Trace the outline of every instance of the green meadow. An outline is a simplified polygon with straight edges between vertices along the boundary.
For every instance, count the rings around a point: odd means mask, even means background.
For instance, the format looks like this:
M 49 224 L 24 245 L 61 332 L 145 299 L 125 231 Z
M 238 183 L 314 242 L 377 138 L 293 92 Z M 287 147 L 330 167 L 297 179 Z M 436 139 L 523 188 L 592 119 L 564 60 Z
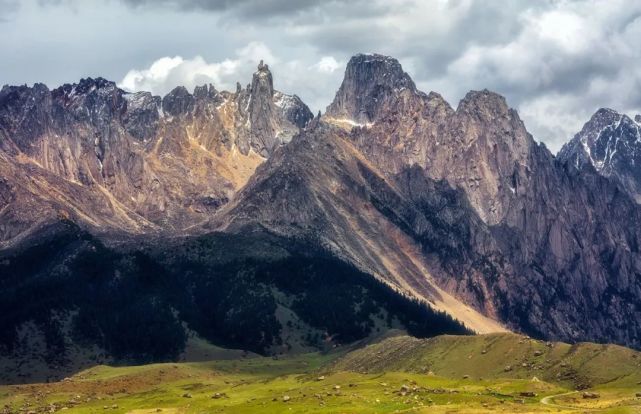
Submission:
M 77 413 L 401 413 L 477 413 L 494 412 L 517 413 L 577 413 L 592 412 L 615 413 L 641 413 L 641 354 L 626 348 L 611 345 L 546 343 L 511 334 L 473 336 L 444 336 L 428 339 L 418 339 L 402 335 L 386 338 L 370 344 L 361 344 L 325 353 L 314 353 L 274 358 L 235 353 L 232 359 L 119 367 L 97 366 L 55 383 L 1 386 L 0 391 L 0 408 L 3 413 L 22 413 L 26 414 L 62 412 Z

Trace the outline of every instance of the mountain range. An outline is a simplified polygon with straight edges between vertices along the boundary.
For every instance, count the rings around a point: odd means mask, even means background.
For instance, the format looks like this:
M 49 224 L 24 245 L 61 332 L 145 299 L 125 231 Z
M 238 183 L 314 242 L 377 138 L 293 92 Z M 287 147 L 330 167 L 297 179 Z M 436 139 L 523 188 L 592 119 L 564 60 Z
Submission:
M 358 54 L 348 62 L 342 84 L 325 112 L 315 117 L 299 97 L 274 90 L 270 68 L 261 62 L 249 85 L 228 93 L 207 85 L 190 92 L 180 86 L 161 99 L 146 92 L 128 93 L 100 77 L 50 90 L 44 85 L 4 87 L 0 92 L 0 362 L 22 358 L 27 348 L 52 367 L 71 366 L 90 350 L 101 361 L 174 359 L 197 337 L 266 354 L 336 346 L 397 326 L 422 337 L 442 333 L 518 331 L 545 340 L 613 342 L 641 349 L 641 165 L 637 167 L 641 120 L 601 108 L 556 156 L 529 134 L 517 113 L 502 96 L 487 90 L 468 92 L 455 109 L 436 92 L 421 92 L 396 59 L 376 54 Z

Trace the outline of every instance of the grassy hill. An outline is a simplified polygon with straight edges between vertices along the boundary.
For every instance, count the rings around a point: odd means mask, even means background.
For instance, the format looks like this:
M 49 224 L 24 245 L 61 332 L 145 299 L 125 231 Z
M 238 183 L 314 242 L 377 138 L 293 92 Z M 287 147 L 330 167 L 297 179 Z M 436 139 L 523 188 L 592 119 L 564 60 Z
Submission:
M 523 413 L 545 412 L 578 413 L 588 412 L 641 413 L 641 399 L 635 396 L 641 389 L 641 354 L 629 349 L 607 345 L 546 343 L 511 334 L 475 336 L 444 336 L 423 340 L 402 336 L 389 337 L 368 346 L 341 349 L 328 353 L 312 353 L 278 359 L 250 355 L 233 359 L 185 363 L 156 364 L 127 367 L 95 366 L 60 382 L 0 387 L 0 407 L 6 413 L 30 412 L 117 413 L 339 413 L 473 413 L 490 412 Z M 598 398 L 584 399 L 582 392 L 598 393 Z
M 491 334 L 472 336 L 457 336 L 447 335 L 426 339 L 419 339 L 407 336 L 395 336 L 359 349 L 344 356 L 332 364 L 330 369 L 371 373 L 394 371 L 420 373 L 432 373 L 439 376 L 457 378 L 467 375 L 474 379 L 492 379 L 499 378 L 530 379 L 534 378 L 572 388 L 583 389 L 605 384 L 636 385 L 641 379 L 641 354 L 631 349 L 615 345 L 602 345 L 590 343 L 580 343 L 573 345 L 555 342 L 544 342 L 513 334 Z

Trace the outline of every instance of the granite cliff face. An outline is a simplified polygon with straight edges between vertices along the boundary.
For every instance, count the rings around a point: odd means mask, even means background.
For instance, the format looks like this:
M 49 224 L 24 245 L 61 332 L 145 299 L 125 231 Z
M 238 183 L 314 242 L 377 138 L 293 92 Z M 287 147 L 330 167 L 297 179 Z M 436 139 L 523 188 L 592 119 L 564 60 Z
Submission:
M 618 113 L 610 109 L 599 109 L 572 140 L 563 146 L 558 155 L 559 160 L 580 169 L 590 166 L 605 177 L 610 177 L 619 183 L 637 202 L 641 201 L 641 148 L 641 115 L 637 115 L 634 121 L 626 115 Z
M 63 86 L 51 91 L 44 85 L 4 87 L 0 93 L 0 150 L 4 204 L 0 242 L 7 244 L 38 223 L 46 222 L 60 216 L 69 217 L 98 231 L 120 231 L 136 233 L 164 230 L 179 231 L 202 220 L 229 200 L 251 175 L 256 167 L 279 146 L 289 141 L 313 116 L 299 98 L 274 91 L 270 70 L 261 63 L 250 87 L 234 92 L 219 92 L 210 85 L 199 87 L 192 94 L 180 86 L 162 98 L 144 92 L 126 93 L 111 82 L 101 79 L 84 79 L 77 84 Z
M 28 269 L 19 242 L 36 241 L 54 221 L 74 222 L 94 238 L 89 247 L 78 247 L 77 237 L 60 242 L 75 260 L 102 250 L 99 243 L 123 239 L 135 243 L 128 253 L 106 251 L 109 262 L 100 273 L 107 281 L 127 272 L 135 281 L 142 269 L 167 269 L 173 295 L 157 294 L 166 300 L 167 316 L 181 305 L 180 321 L 212 335 L 211 326 L 222 327 L 225 340 L 238 341 L 245 322 L 220 325 L 219 314 L 261 315 L 261 322 L 271 342 L 251 345 L 272 347 L 283 334 L 276 320 L 286 308 L 316 329 L 341 333 L 353 339 L 367 334 L 362 328 L 378 311 L 357 315 L 347 333 L 338 321 L 330 328 L 294 298 L 309 294 L 309 303 L 323 303 L 329 298 L 341 298 L 345 315 L 365 304 L 366 277 L 387 293 L 372 308 L 395 314 L 410 327 L 418 322 L 402 317 L 408 297 L 441 329 L 442 311 L 479 333 L 512 329 L 549 339 L 605 341 L 641 347 L 641 209 L 630 195 L 635 159 L 618 155 L 623 145 L 634 147 L 635 121 L 603 112 L 570 143 L 558 159 L 528 133 L 518 115 L 500 95 L 486 90 L 469 92 L 454 109 L 438 93 L 422 93 L 394 58 L 374 54 L 354 56 L 348 63 L 342 85 L 325 114 L 315 119 L 300 99 L 274 90 L 271 72 L 262 61 L 248 87 L 222 93 L 209 86 L 197 87 L 193 94 L 179 87 L 163 98 L 142 92 L 129 95 L 103 79 L 89 79 L 51 91 L 44 86 L 3 88 L 0 94 L 0 183 L 0 269 Z M 75 282 L 84 277 L 60 255 L 28 273 L 36 280 L 47 280 L 46 269 L 54 268 Z M 569 149 L 586 147 L 593 158 L 613 160 L 606 169 L 576 168 L 591 159 Z M 13 274 L 3 285 L 26 295 L 31 288 Z M 237 301 L 214 293 L 220 284 Z M 285 301 L 273 293 L 284 289 L 293 295 Z M 221 301 L 214 310 L 208 301 L 212 294 Z M 350 298 L 344 297 L 342 282 L 349 283 Z M 183 292 L 177 305 L 173 292 Z M 168 236 L 181 236 L 167 245 Z

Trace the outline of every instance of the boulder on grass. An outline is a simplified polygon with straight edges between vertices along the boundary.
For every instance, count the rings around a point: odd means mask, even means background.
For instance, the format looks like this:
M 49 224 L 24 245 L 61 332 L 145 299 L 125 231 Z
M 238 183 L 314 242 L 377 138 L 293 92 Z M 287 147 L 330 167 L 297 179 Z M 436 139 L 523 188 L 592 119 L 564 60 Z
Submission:
M 587 392 L 587 391 L 582 393 L 582 397 L 585 399 L 596 399 L 600 397 L 601 396 L 597 393 L 591 392 Z

